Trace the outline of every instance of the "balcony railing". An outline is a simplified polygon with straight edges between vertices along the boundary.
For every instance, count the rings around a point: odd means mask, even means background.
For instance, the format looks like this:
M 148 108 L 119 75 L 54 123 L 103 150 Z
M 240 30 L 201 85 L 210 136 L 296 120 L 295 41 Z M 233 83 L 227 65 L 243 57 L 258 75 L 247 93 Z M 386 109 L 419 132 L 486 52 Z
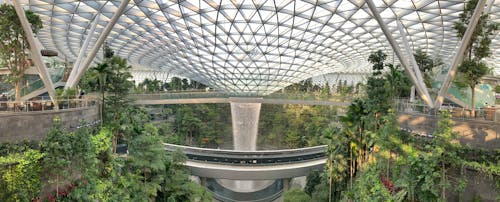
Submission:
M 0 112 L 24 112 L 45 111 L 54 110 L 55 108 L 54 103 L 50 100 L 37 100 L 33 101 L 24 101 L 20 102 L 12 101 L 0 101 Z M 96 105 L 99 101 L 92 99 L 62 99 L 57 101 L 60 109 L 64 110 L 69 109 L 82 108 Z
M 439 116 L 439 113 L 444 110 L 448 110 L 451 114 L 453 119 L 466 120 L 475 120 L 498 121 L 495 118 L 495 113 L 498 109 L 494 107 L 482 108 L 476 108 L 474 117 L 472 114 L 472 110 L 452 105 L 443 104 L 438 110 L 432 109 L 426 105 L 421 103 L 415 102 L 411 102 L 407 99 L 396 99 L 395 101 L 396 107 L 396 111 L 399 112 L 409 113 L 420 114 L 435 116 Z

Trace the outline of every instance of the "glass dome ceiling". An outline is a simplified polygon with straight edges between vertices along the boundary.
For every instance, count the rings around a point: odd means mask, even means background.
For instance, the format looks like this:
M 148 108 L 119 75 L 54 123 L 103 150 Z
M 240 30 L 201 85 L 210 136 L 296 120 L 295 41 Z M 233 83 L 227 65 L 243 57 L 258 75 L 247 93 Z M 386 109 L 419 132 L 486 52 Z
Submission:
M 163 71 L 193 79 L 219 90 L 258 94 L 268 94 L 296 82 L 318 75 L 337 72 L 358 73 L 370 72 L 371 67 L 366 61 L 370 52 L 381 49 L 392 57 L 392 50 L 376 21 L 369 10 L 364 0 L 304 0 L 300 1 L 282 0 L 278 1 L 270 0 L 181 0 L 177 1 L 157 0 L 132 0 L 107 38 L 107 42 L 118 55 L 126 58 L 138 70 Z M 462 11 L 464 4 L 464 0 L 373 0 L 397 42 L 402 42 L 395 20 L 400 18 L 413 50 L 421 49 L 449 64 L 458 42 L 452 26 Z M 44 29 L 37 35 L 45 48 L 58 50 L 68 61 L 75 61 L 85 39 L 95 18 L 99 18 L 97 27 L 90 44 L 88 52 L 95 42 L 99 34 L 118 8 L 121 1 L 99 0 L 95 1 L 57 0 L 24 0 L 24 7 L 40 15 L 44 24 Z M 497 33 L 492 46 L 493 54 L 488 62 L 494 67 L 496 73 L 500 75 L 500 38 Z M 500 0 L 488 0 L 487 4 L 493 3 L 490 13 L 491 19 L 500 23 Z

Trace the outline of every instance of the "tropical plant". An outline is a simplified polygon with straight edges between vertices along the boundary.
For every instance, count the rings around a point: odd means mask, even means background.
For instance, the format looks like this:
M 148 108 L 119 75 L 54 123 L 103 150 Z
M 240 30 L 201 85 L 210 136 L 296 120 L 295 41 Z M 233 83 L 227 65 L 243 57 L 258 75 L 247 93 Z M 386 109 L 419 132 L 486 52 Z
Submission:
M 29 149 L 21 153 L 14 153 L 4 157 L 0 157 L 0 200 L 8 202 L 21 201 L 30 201 L 40 197 L 42 184 L 41 179 L 41 166 L 39 162 L 43 157 L 43 154 L 36 150 Z

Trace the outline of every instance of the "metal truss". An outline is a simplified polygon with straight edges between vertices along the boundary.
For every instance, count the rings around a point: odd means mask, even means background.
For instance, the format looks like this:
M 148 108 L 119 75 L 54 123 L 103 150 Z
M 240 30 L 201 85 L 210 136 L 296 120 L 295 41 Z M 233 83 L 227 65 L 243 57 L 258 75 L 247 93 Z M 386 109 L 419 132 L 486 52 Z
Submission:
M 79 70 L 81 66 L 81 63 L 83 59 L 86 55 L 87 49 L 92 38 L 95 32 L 95 29 L 99 21 L 99 14 L 97 14 L 91 27 L 79 52 L 78 57 L 74 63 L 72 70 L 69 76 L 68 81 L 73 81 Z M 71 88 L 70 84 L 73 82 L 67 82 L 67 86 L 66 84 L 65 88 Z
M 365 1 L 353 0 L 325 0 L 321 1 L 303 0 L 242 0 L 238 1 L 192 0 L 188 1 L 132 0 L 106 39 L 118 55 L 126 58 L 134 66 L 146 67 L 152 70 L 168 72 L 198 81 L 218 90 L 240 93 L 268 94 L 296 82 L 318 75 L 339 72 L 371 72 L 371 66 L 367 62 L 367 57 L 371 52 L 381 49 L 390 54 L 392 50 L 376 20 L 372 18 Z M 397 29 L 396 19 L 400 19 L 408 38 L 410 47 L 414 50 L 421 49 L 430 55 L 447 63 L 451 61 L 453 53 L 459 41 L 452 27 L 463 9 L 464 0 L 407 0 L 374 0 L 374 4 L 391 34 L 397 42 L 401 43 L 401 36 Z M 45 48 L 57 50 L 70 61 L 76 60 L 87 32 L 91 27 L 96 12 L 101 14 L 101 20 L 97 26 L 96 31 L 101 34 L 106 22 L 111 19 L 122 1 L 116 0 L 88 1 L 66 0 L 22 0 L 25 6 L 41 16 L 45 27 L 39 35 Z M 500 36 L 493 39 L 493 57 L 488 61 L 500 74 L 500 62 L 497 58 L 500 54 Z M 491 19 L 500 23 L 500 0 L 491 2 Z M 90 43 L 96 43 L 94 38 Z

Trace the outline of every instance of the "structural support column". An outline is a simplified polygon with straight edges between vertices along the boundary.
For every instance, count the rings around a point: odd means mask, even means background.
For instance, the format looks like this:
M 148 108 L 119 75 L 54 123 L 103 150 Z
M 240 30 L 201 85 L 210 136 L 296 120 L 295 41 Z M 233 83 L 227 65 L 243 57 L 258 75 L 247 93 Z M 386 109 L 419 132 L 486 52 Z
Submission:
M 403 41 L 403 44 L 407 53 L 408 57 L 409 60 L 411 64 L 419 86 L 423 89 L 425 96 L 432 100 L 432 99 L 428 91 L 423 79 L 422 75 L 415 58 L 412 50 L 410 47 L 409 41 L 408 41 L 406 33 L 403 28 L 403 26 L 399 19 L 396 22 L 401 36 Z
M 81 65 L 80 65 L 85 54 L 91 39 L 94 34 L 95 30 L 96 27 L 99 22 L 100 14 L 97 14 L 89 32 L 88 33 L 86 38 L 79 52 L 77 60 L 76 60 L 72 70 L 67 81 L 65 88 L 68 89 L 70 81 L 74 80 L 75 76 L 77 73 Z
M 68 85 L 65 87 L 69 88 L 73 88 L 77 85 L 83 74 L 88 68 L 91 62 L 92 62 L 103 43 L 116 23 L 123 13 L 128 4 L 130 0 L 123 0 L 120 5 L 116 12 L 113 16 L 110 21 L 106 26 L 103 31 L 100 35 L 96 43 L 83 62 L 79 68 L 76 74 L 72 80 L 68 81 Z
M 283 187 L 283 191 L 285 192 L 289 190 L 290 190 L 290 188 L 291 178 L 284 178 L 283 180 L 282 178 Z
M 486 3 L 486 0 L 479 0 L 477 5 L 471 18 L 469 24 L 459 45 L 458 49 L 455 53 L 452 61 L 451 66 L 436 98 L 434 105 L 439 107 L 442 104 L 447 93 L 452 80 L 454 79 L 458 66 L 462 63 L 464 54 L 470 41 L 470 40 L 481 15 Z
M 30 50 L 33 61 L 38 71 L 40 78 L 44 84 L 51 99 L 54 104 L 56 111 L 58 108 L 57 97 L 55 91 L 54 85 L 50 77 L 50 75 L 44 62 L 43 62 L 41 53 L 36 43 L 32 29 L 30 24 L 27 20 L 26 15 L 24 10 L 19 3 L 19 1 L 13 1 L 13 5 L 15 9 L 21 23 L 27 39 L 30 46 Z
M 411 86 L 410 93 L 410 103 L 414 103 L 415 99 L 415 86 Z
M 393 50 L 397 56 L 401 64 L 402 64 L 406 71 L 412 82 L 416 87 L 416 89 L 422 99 L 429 107 L 434 108 L 433 102 L 432 101 L 430 97 L 426 95 L 425 90 L 418 84 L 418 80 L 410 67 L 406 58 L 404 58 L 402 53 L 397 43 L 393 37 L 392 37 L 391 33 L 377 10 L 375 5 L 372 0 L 366 0 L 366 2 L 373 15 L 377 21 L 383 32 L 390 44 Z
M 200 179 L 200 185 L 205 188 L 206 188 L 206 186 L 207 178 L 205 177 L 199 177 Z

